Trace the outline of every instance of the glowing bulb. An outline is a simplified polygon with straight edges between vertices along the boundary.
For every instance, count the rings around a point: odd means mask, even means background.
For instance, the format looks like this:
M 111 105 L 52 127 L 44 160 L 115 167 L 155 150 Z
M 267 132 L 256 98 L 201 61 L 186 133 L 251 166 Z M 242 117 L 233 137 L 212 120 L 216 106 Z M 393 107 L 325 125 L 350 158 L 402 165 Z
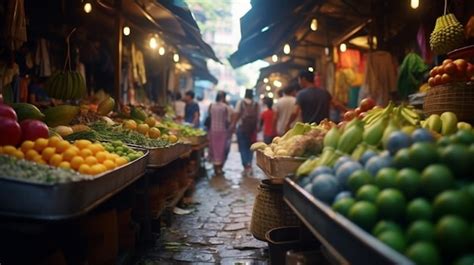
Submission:
M 308 67 L 308 71 L 310 72 L 314 72 L 314 68 L 312 67 Z
M 283 51 L 285 54 L 289 54 L 291 52 L 291 48 L 289 44 L 285 44 L 283 50 Z
M 173 56 L 173 61 L 176 63 L 178 63 L 180 58 L 179 55 L 180 54 L 175 53 Z
M 325 55 L 329 55 L 330 50 L 329 49 L 327 46 L 324 50 L 325 54 Z
M 126 36 L 130 35 L 131 31 L 129 27 L 127 26 L 126 25 L 123 29 L 123 34 Z
M 275 95 L 271 92 L 270 92 L 266 95 L 270 98 L 273 98 L 274 96 Z
M 411 0 L 410 3 L 411 8 L 413 9 L 417 9 L 419 6 L 419 0 Z
M 164 55 L 165 53 L 165 48 L 164 47 L 160 47 L 158 51 L 159 55 Z
M 264 95 L 262 93 L 260 96 L 260 99 L 263 99 L 264 97 Z
M 280 86 L 281 88 L 282 84 L 279 80 L 274 80 L 273 83 L 274 86 L 279 88 Z
M 269 79 L 268 78 L 264 78 L 263 81 L 264 83 L 268 83 L 269 81 Z
M 316 18 L 314 18 L 311 20 L 310 27 L 310 28 L 312 31 L 316 31 L 318 28 L 318 22 Z
M 84 4 L 84 9 L 85 13 L 90 13 L 92 11 L 92 7 L 91 3 L 88 3 L 88 2 Z
M 271 58 L 273 62 L 277 62 L 278 60 L 278 56 L 275 54 L 271 56 L 273 57 Z
M 267 91 L 271 91 L 271 86 L 267 85 L 266 88 Z
M 341 53 L 342 52 L 345 52 L 347 49 L 347 45 L 344 43 L 342 43 L 339 48 L 340 48 Z
M 158 43 L 156 38 L 155 37 L 151 37 L 149 43 L 150 48 L 155 49 L 158 47 Z

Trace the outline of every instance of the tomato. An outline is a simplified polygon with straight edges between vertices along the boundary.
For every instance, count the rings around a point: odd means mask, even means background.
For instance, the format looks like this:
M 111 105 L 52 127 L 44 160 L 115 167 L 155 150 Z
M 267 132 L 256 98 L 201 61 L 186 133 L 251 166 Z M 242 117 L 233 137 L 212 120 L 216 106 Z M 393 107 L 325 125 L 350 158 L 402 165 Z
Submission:
M 473 65 L 469 63 L 467 67 L 466 72 L 467 76 L 470 77 L 474 76 L 474 65 Z
M 451 75 L 455 73 L 456 71 L 456 65 L 453 63 L 447 63 L 447 64 L 443 66 L 444 73 Z
M 463 74 L 465 74 L 466 70 L 468 65 L 467 66 L 467 61 L 463 59 L 458 59 L 453 62 L 456 66 L 458 70 L 459 71 Z
M 434 78 L 435 87 L 437 85 L 443 84 L 442 83 L 442 78 L 440 74 L 437 74 Z
M 48 128 L 46 124 L 42 122 L 37 120 L 28 119 L 23 121 L 22 121 L 20 125 L 23 133 L 22 134 L 22 139 L 23 141 L 28 140 L 34 141 L 39 138 L 48 138 L 49 136 L 49 132 Z
M 358 119 L 362 119 L 361 120 L 367 115 L 367 112 L 360 112 L 358 115 Z
M 452 80 L 451 76 L 446 73 L 444 73 L 441 77 L 441 81 L 443 84 L 450 83 Z
M 435 86 L 434 77 L 430 77 L 428 80 L 428 84 L 432 87 Z
M 15 120 L 15 121 L 17 120 L 17 116 L 16 113 L 13 108 L 9 106 L 4 104 L 0 104 L 0 117 L 3 117 Z
M 361 100 L 360 104 L 360 108 L 362 112 L 365 112 L 375 107 L 376 103 L 372 98 L 368 97 Z
M 451 59 L 445 59 L 442 63 L 442 65 L 445 65 L 449 63 L 452 63 L 454 61 Z
M 19 144 L 21 139 L 21 128 L 17 121 L 13 119 L 2 117 L 0 117 L 0 146 L 9 145 L 15 146 Z
M 357 107 L 355 110 L 356 115 L 359 115 L 362 111 L 360 107 Z
M 346 121 L 350 121 L 356 117 L 356 112 L 354 110 L 350 110 L 346 112 L 345 112 L 344 116 L 344 120 Z

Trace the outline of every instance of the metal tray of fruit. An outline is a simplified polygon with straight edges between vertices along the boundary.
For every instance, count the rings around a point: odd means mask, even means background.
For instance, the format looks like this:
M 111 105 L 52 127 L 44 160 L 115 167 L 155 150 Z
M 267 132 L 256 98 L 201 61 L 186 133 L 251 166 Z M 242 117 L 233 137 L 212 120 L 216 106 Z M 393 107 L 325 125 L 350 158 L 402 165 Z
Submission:
M 23 218 L 28 218 L 40 220 L 60 220 L 67 219 L 79 216 L 88 212 L 132 183 L 143 175 L 146 169 L 148 158 L 148 151 L 144 151 L 144 156 L 115 169 L 96 176 L 88 180 L 54 184 L 37 183 L 20 180 L 4 176 L 0 173 L 0 215 Z
M 332 210 L 331 208 L 315 198 L 305 190 L 289 178 L 286 178 L 283 186 L 284 200 L 300 219 L 319 240 L 334 253 L 338 254 L 337 258 L 341 264 L 414 264 L 411 260 L 385 245 L 365 231 L 357 226 L 341 215 Z
M 298 168 L 306 159 L 301 157 L 270 157 L 264 154 L 263 150 L 257 150 L 257 164 L 268 177 L 279 178 L 283 178 L 290 174 L 294 174 Z
M 191 151 L 191 145 L 182 143 L 177 143 L 170 146 L 162 148 L 156 148 L 148 149 L 149 153 L 148 168 L 157 168 L 165 166 L 174 161 L 180 157 L 184 154 Z

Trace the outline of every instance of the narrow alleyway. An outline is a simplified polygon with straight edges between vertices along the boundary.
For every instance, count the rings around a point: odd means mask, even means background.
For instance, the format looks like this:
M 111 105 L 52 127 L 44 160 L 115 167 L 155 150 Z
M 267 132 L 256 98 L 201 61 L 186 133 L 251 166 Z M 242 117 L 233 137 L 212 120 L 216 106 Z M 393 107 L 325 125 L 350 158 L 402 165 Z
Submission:
M 137 264 L 142 265 L 167 264 L 235 264 L 248 265 L 267 264 L 266 243 L 254 239 L 249 230 L 253 205 L 259 182 L 263 177 L 263 173 L 255 166 L 254 177 L 241 177 L 242 167 L 240 163 L 240 157 L 236 145 L 232 147 L 227 164 L 224 169 L 225 177 L 214 177 L 212 170 L 208 170 L 208 177 L 197 179 L 196 188 L 192 195 L 183 200 L 187 205 L 186 210 L 193 210 L 188 214 L 174 214 L 167 220 L 168 226 L 163 228 L 159 242 L 155 248 L 148 251 Z

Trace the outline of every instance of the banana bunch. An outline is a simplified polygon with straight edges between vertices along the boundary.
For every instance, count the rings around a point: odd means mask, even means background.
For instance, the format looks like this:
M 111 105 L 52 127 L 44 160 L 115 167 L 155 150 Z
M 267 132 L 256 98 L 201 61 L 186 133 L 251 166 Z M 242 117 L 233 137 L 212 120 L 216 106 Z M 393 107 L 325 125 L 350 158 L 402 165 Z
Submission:
M 386 118 L 394 119 L 401 124 L 406 123 L 410 125 L 415 126 L 420 122 L 420 117 L 418 113 L 414 111 L 412 106 L 407 106 L 403 105 L 397 106 L 391 101 L 385 108 L 375 108 L 367 112 L 367 115 L 362 119 L 365 123 L 366 127 L 372 126 L 381 120 L 388 119 Z
M 46 84 L 45 89 L 48 95 L 53 98 L 65 100 L 74 99 L 80 99 L 85 95 L 86 91 L 86 87 L 84 79 L 80 73 L 75 71 L 60 71 L 52 75 L 48 80 Z

